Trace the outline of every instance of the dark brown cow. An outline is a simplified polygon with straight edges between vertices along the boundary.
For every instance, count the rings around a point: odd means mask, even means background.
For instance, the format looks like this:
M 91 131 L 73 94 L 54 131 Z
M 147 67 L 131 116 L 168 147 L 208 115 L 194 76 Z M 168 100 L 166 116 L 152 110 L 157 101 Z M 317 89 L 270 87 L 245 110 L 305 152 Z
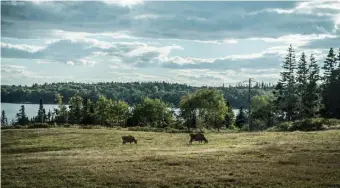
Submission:
M 123 144 L 126 144 L 128 142 L 131 144 L 133 141 L 136 145 L 137 144 L 137 140 L 132 136 L 130 135 L 126 136 L 122 136 Z
M 200 144 L 203 140 L 205 143 L 208 143 L 208 141 L 203 134 L 199 133 L 193 134 L 194 133 L 190 134 L 190 139 L 189 144 L 190 144 L 194 141 L 198 141 Z

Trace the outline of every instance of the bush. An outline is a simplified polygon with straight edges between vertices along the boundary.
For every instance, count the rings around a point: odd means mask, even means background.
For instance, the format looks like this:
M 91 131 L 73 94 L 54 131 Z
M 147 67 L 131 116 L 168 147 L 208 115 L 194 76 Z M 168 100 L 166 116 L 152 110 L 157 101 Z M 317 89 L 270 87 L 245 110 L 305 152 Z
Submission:
M 250 125 L 247 124 L 243 125 L 240 129 L 240 131 L 249 131 L 250 129 L 249 130 L 249 126 Z
M 289 131 L 291 126 L 292 126 L 292 122 L 284 122 L 282 123 L 281 123 L 275 126 L 268 129 L 266 130 L 269 131 L 275 131 L 273 132 L 278 131 Z
M 323 119 L 323 123 L 326 125 L 331 126 L 335 126 L 340 125 L 340 120 L 338 119 Z
M 253 119 L 252 122 L 253 130 L 265 130 L 267 128 L 266 123 L 264 120 L 258 119 Z
M 309 119 L 306 119 L 300 120 L 293 122 L 292 126 L 289 127 L 289 131 L 315 131 L 322 130 L 326 129 L 326 127 L 322 125 L 324 125 L 324 119 L 320 118 L 313 118 Z
M 53 127 L 49 124 L 45 123 L 33 123 L 35 124 L 31 124 L 26 127 L 28 128 L 49 128 Z

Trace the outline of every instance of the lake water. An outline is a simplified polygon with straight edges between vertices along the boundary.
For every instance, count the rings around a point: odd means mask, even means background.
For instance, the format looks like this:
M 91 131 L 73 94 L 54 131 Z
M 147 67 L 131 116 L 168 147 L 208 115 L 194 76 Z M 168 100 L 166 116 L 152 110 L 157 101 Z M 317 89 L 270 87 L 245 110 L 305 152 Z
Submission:
M 37 115 L 39 104 L 27 104 L 9 103 L 1 103 L 1 110 L 5 110 L 6 116 L 9 124 L 11 121 L 16 119 L 16 115 L 21 107 L 21 105 L 24 105 L 25 107 L 25 111 L 27 116 L 30 118 Z M 58 108 L 58 105 L 54 104 L 44 104 L 44 107 L 46 111 L 46 114 L 49 110 L 53 111 L 54 108 Z M 234 110 L 235 116 L 238 112 L 238 109 L 234 109 L 233 112 Z M 178 109 L 174 110 L 178 113 Z
M 1 110 L 5 110 L 6 116 L 8 120 L 8 124 L 9 123 L 14 119 L 14 120 L 16 119 L 16 115 L 19 111 L 21 107 L 21 105 L 24 105 L 25 107 L 25 111 L 27 116 L 30 118 L 37 115 L 38 110 L 39 108 L 39 104 L 27 104 L 9 103 L 1 103 Z M 54 108 L 58 108 L 58 105 L 54 104 L 44 104 L 44 107 L 46 111 L 46 114 L 49 110 L 53 111 Z

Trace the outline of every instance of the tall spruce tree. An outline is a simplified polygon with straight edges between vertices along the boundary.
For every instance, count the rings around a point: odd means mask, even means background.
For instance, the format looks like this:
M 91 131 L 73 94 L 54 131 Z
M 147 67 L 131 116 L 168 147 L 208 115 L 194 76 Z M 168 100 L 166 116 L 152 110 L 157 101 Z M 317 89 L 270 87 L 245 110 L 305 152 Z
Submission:
M 17 122 L 15 122 L 19 125 L 27 125 L 29 122 L 29 118 L 26 116 L 25 107 L 24 105 L 21 105 L 21 107 L 19 111 L 19 114 L 18 112 L 16 116 L 17 118 Z
M 296 81 L 297 81 L 297 90 L 299 105 L 298 110 L 299 108 L 299 118 L 302 118 L 306 116 L 307 114 L 306 103 L 308 103 L 307 98 L 307 91 L 308 73 L 308 69 L 307 65 L 306 56 L 304 52 L 303 52 L 299 61 L 298 65 Z
M 243 106 L 241 106 L 241 107 L 237 116 L 236 115 L 235 125 L 240 128 L 241 128 L 246 124 L 248 120 L 243 108 Z
M 322 89 L 322 100 L 323 106 L 322 115 L 325 117 L 331 118 L 338 117 L 339 112 L 338 101 L 339 101 L 338 96 L 340 96 L 338 90 L 339 90 L 338 85 L 339 79 L 338 79 L 340 72 L 338 68 L 337 67 L 337 58 L 333 50 L 333 48 L 330 48 L 329 52 L 323 66 L 324 72 L 323 80 L 324 80 L 323 86 Z
M 304 115 L 309 118 L 315 117 L 317 114 L 319 110 L 320 104 L 319 96 L 320 90 L 317 83 L 320 79 L 319 72 L 320 72 L 319 67 L 315 58 L 313 54 L 311 54 L 310 59 L 310 63 L 308 69 L 308 81 L 306 89 L 306 94 L 304 100 L 303 98 L 303 103 L 306 108 L 305 114 Z
M 41 123 L 45 122 L 46 118 L 46 114 L 45 110 L 43 106 L 43 100 L 41 97 L 40 100 L 38 112 L 37 118 L 36 122 L 40 122 Z
M 285 114 L 285 119 L 289 121 L 293 121 L 296 117 L 297 101 L 296 91 L 295 76 L 296 65 L 295 52 L 292 46 L 293 45 L 290 45 L 287 56 L 286 56 L 282 66 L 283 70 L 280 74 L 281 74 L 280 84 L 281 83 L 282 84 L 282 88 L 283 100 L 281 100 L 281 103 L 284 103 L 279 105 L 281 109 Z
M 322 68 L 323 68 L 324 72 L 323 80 L 324 80 L 326 85 L 330 82 L 331 82 L 332 77 L 332 73 L 336 67 L 337 61 L 336 55 L 335 54 L 333 48 L 330 48 L 329 52 Z

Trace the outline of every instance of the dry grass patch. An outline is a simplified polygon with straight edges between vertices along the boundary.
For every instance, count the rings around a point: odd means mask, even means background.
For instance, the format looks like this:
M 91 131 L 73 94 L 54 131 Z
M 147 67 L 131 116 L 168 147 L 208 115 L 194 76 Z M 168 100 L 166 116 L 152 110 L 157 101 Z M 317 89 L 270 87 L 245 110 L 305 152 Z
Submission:
M 2 174 L 2 187 L 136 187 L 260 187 L 329 187 L 340 185 L 340 131 L 335 130 L 322 132 L 266 133 L 207 133 L 208 144 L 195 143 L 188 146 L 189 135 L 181 133 L 176 134 L 103 129 L 53 128 L 51 129 L 36 129 L 2 130 Z M 121 135 L 133 135 L 138 140 L 138 144 L 122 144 Z

